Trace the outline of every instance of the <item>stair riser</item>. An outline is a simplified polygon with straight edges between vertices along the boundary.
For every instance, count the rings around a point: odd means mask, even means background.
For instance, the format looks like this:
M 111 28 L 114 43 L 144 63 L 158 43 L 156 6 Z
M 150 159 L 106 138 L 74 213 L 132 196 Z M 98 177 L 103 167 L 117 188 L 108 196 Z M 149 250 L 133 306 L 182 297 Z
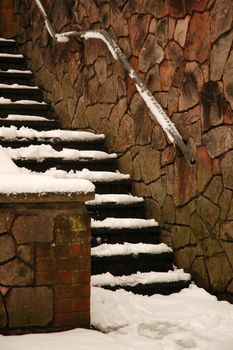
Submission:
M 113 162 L 105 163 L 100 161 L 95 163 L 93 162 L 82 162 L 77 160 L 75 161 L 68 162 L 64 162 L 60 160 L 53 159 L 49 159 L 41 162 L 22 160 L 15 160 L 15 163 L 20 167 L 24 167 L 34 171 L 45 172 L 47 169 L 55 167 L 57 169 L 68 171 L 73 170 L 77 170 L 79 171 L 85 168 L 92 171 L 115 171 L 115 163 Z
M 127 194 L 129 193 L 131 188 L 130 183 L 116 183 L 118 182 L 113 183 L 109 183 L 105 182 L 101 183 L 99 182 L 95 182 L 95 189 L 96 193 L 101 194 L 106 194 L 110 193 L 119 194 Z
M 23 100 L 32 100 L 36 101 L 41 102 L 43 101 L 43 97 L 41 91 L 37 90 L 29 90 L 26 92 L 25 90 L 21 89 L 22 90 L 13 91 L 13 89 L 1 89 L 0 87 L 0 96 L 5 98 L 7 99 L 11 99 L 12 101 Z
M 107 231 L 109 232 L 104 232 L 98 231 L 98 232 L 94 229 L 92 229 L 92 247 L 99 246 L 97 245 L 105 243 L 112 244 L 118 243 L 122 244 L 126 242 L 131 243 L 139 243 L 144 242 L 142 243 L 158 244 L 159 242 L 159 228 L 157 231 L 151 232 L 149 230 L 145 230 L 140 232 L 136 231 L 136 230 L 130 233 L 126 231 L 122 230 L 121 232 L 115 232 L 112 230 Z
M 191 282 L 190 281 L 184 282 L 186 281 L 180 281 L 178 282 L 162 283 L 147 285 L 149 284 L 141 285 L 143 284 L 133 287 L 125 287 L 123 288 L 127 291 L 135 293 L 133 294 L 145 295 L 152 296 L 150 295 L 158 294 L 167 295 L 180 292 L 183 288 L 188 288 Z M 114 291 L 122 287 L 101 286 L 103 288 Z
M 16 104 L 2 105 L 1 103 L 0 108 L 0 117 L 6 117 L 10 114 L 27 115 L 31 115 L 47 117 L 49 116 L 49 107 L 45 105 L 32 105 L 34 106 L 26 105 L 20 105 Z
M 5 42 L 6 43 L 1 42 L 0 45 L 0 53 L 19 54 L 18 53 L 18 48 L 16 44 L 15 43 Z
M 74 149 L 81 150 L 93 150 L 105 151 L 105 148 L 103 143 L 86 142 L 70 142 L 51 140 L 42 141 L 35 139 L 31 140 L 25 141 L 12 141 L 0 140 L 2 146 L 5 147 L 17 148 L 20 147 L 27 147 L 31 145 L 42 145 L 40 144 L 52 145 L 53 148 L 58 151 L 62 150 L 64 148 Z M 1 120 L 0 122 L 0 127 L 1 125 Z M 10 124 L 13 125 L 15 124 Z
M 142 272 L 149 272 L 153 271 L 160 272 L 166 272 L 172 269 L 172 256 L 166 255 L 160 256 L 162 257 L 156 256 L 146 257 L 140 256 L 142 257 L 128 257 L 120 256 L 115 259 L 92 259 L 91 270 L 92 275 L 94 275 L 109 272 L 113 275 L 116 276 L 128 275 L 136 273 L 139 271 Z
M 124 206 L 117 205 L 113 207 L 109 207 L 91 206 L 87 205 L 87 208 L 89 213 L 91 217 L 97 220 L 102 220 L 106 218 L 106 217 L 127 218 L 144 218 L 144 208 L 143 206 L 133 207 L 127 206 L 122 207 Z
M 24 76 L 17 75 L 13 73 L 7 74 L 1 73 L 0 71 L 0 83 L 3 84 L 10 84 L 8 85 L 15 84 L 30 86 L 33 86 L 34 84 L 32 76 L 28 74 Z
M 9 126 L 14 126 L 18 128 L 22 127 L 22 125 L 25 127 L 32 128 L 38 131 L 55 129 L 59 128 L 59 126 L 58 122 L 54 121 L 44 122 L 34 122 L 30 121 L 28 122 L 24 121 L 23 123 L 20 121 L 4 120 L 0 120 L 0 126 L 11 127 Z M 5 147 L 10 147 L 15 148 L 17 144 L 17 147 L 24 147 L 23 144 L 25 143 L 16 143 L 1 141 L 1 144 Z M 33 144 L 31 141 L 30 144 Z
M 22 70 L 26 70 L 26 63 L 24 62 L 25 61 L 20 59 L 16 60 L 10 60 L 10 58 L 7 62 L 4 57 L 4 61 L 0 56 L 0 70 L 5 71 L 9 70 L 10 69 Z

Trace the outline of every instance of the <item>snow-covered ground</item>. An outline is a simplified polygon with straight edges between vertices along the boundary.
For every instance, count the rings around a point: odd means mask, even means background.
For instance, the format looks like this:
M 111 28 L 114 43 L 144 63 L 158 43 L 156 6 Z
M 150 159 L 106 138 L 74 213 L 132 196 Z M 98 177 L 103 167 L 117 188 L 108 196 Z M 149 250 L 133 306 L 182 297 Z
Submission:
M 0 335 L 0 349 L 5 350 L 88 350 L 95 350 L 100 348 L 104 350 L 177 350 L 185 349 L 198 350 L 233 350 L 233 305 L 226 302 L 219 302 L 215 297 L 192 284 L 188 289 L 184 289 L 179 293 L 168 296 L 155 295 L 150 297 L 136 295 L 120 290 L 113 292 L 98 288 L 92 288 L 91 314 L 93 327 L 100 329 L 103 332 L 79 329 L 60 333 L 18 336 L 5 337 Z

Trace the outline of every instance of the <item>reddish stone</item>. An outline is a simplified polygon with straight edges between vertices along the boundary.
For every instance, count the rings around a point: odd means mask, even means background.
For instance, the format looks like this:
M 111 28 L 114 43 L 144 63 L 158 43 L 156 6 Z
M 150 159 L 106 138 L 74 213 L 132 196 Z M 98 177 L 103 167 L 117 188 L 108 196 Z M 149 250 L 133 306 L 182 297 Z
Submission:
M 153 65 L 157 63 L 161 63 L 164 57 L 164 53 L 163 49 L 159 46 L 154 35 L 150 34 L 149 34 L 140 52 L 139 59 L 139 69 L 144 72 L 148 72 L 148 71 Z
M 168 0 L 168 12 L 171 17 L 175 17 L 179 18 L 184 17 L 186 10 L 186 6 L 185 1 L 179 0 Z
M 84 327 L 89 328 L 90 324 L 90 312 L 63 312 L 65 313 L 61 313 L 55 314 L 55 320 L 54 320 L 56 328 L 57 327 L 65 327 L 69 326 L 78 327 Z
M 201 14 L 196 12 L 191 19 L 185 47 L 184 55 L 187 60 L 193 61 L 197 61 L 202 63 L 208 58 L 210 51 L 211 47 L 210 42 L 210 25 L 209 16 L 208 12 Z
M 13 260 L 4 265 L 0 265 L 0 284 L 7 286 L 17 285 L 20 286 L 31 285 L 33 281 L 33 275 L 34 275 L 32 270 L 29 266 L 18 260 Z
M 156 30 L 156 38 L 158 42 L 159 45 L 163 48 L 165 47 L 168 42 L 169 39 L 168 34 L 168 19 L 169 18 L 165 17 L 158 22 Z
M 205 147 L 199 147 L 197 150 L 198 160 L 197 164 L 198 164 L 197 174 L 198 190 L 200 192 L 202 192 L 211 179 L 212 177 L 212 163 L 210 158 Z
M 10 288 L 0 286 L 0 293 L 4 296 L 8 293 L 9 289 Z
M 223 108 L 223 119 L 225 124 L 227 124 L 232 125 L 233 123 L 233 112 L 228 103 L 224 103 Z
M 176 69 L 181 66 L 182 63 L 184 59 L 183 56 L 183 51 L 181 47 L 174 41 L 170 41 L 167 46 L 165 50 L 166 55 L 166 59 L 171 60 L 173 61 L 175 69 Z
M 134 56 L 138 56 L 142 46 L 144 42 L 148 32 L 148 28 L 150 21 L 151 17 L 150 15 L 146 15 L 142 16 L 142 15 L 135 14 L 129 18 L 128 24 L 129 28 L 129 37 L 131 49 Z M 140 28 L 140 30 L 135 30 L 135 28 Z
M 14 257 L 16 252 L 14 240 L 13 240 L 12 236 L 8 235 L 0 235 L 0 248 L 1 246 L 0 253 L 0 263 L 1 263 L 10 259 Z
M 230 104 L 230 105 L 233 110 L 233 85 L 232 81 L 233 69 L 233 52 L 231 52 L 227 62 L 224 68 L 223 78 L 224 90 L 225 95 L 227 100 Z
M 147 74 L 146 79 L 146 85 L 150 92 L 162 91 L 161 90 L 161 82 L 159 69 L 159 65 L 156 64 L 151 68 Z
M 188 27 L 190 19 L 190 16 L 186 16 L 185 18 L 177 21 L 177 24 L 175 30 L 174 36 L 174 40 L 180 44 L 180 46 L 184 47 L 186 39 L 187 31 L 188 31 Z
M 178 109 L 179 91 L 180 90 L 174 87 L 172 87 L 169 89 L 168 96 L 168 116 L 170 116 L 171 117 L 173 113 L 176 113 Z
M 170 87 L 171 87 L 173 78 L 175 71 L 174 65 L 172 61 L 169 61 L 167 60 L 160 64 L 160 79 L 163 92 L 164 91 L 169 91 Z
M 162 158 L 161 163 L 163 166 L 168 165 L 173 163 L 175 158 L 176 152 L 176 150 L 174 146 L 170 146 L 166 148 L 162 153 Z
M 230 29 L 232 25 L 233 11 L 232 0 L 223 0 L 225 1 L 220 0 L 216 0 L 213 10 L 211 12 L 211 41 L 214 42 L 220 35 L 224 33 Z
M 190 0 L 186 1 L 188 0 L 184 1 L 186 2 L 186 8 L 188 12 L 188 13 L 192 13 L 194 11 L 203 12 L 206 8 L 209 1 L 210 0 Z

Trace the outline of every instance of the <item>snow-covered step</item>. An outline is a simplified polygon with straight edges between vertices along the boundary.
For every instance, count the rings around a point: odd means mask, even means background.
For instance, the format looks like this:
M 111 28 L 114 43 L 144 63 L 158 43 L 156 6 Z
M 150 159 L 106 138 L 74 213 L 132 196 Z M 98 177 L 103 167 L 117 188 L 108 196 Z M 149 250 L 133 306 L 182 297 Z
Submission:
M 9 69 L 4 71 L 0 70 L 0 83 L 3 84 L 16 84 L 33 86 L 34 85 L 33 76 L 32 72 L 29 70 L 25 70 Z
M 50 145 L 46 145 L 42 144 L 37 146 L 36 145 L 32 145 L 28 147 L 22 147 L 13 149 L 9 147 L 5 149 L 11 159 L 13 159 L 19 167 L 25 167 L 32 170 L 39 171 L 44 171 L 51 167 L 54 167 L 65 170 L 72 170 L 70 169 L 80 170 L 84 168 L 88 168 L 90 170 L 102 170 L 115 171 L 116 167 L 116 154 L 109 154 L 105 152 L 99 151 L 81 151 L 74 149 L 63 148 L 61 151 L 57 151 Z
M 43 100 L 43 96 L 41 90 L 36 86 L 18 84 L 16 83 L 12 84 L 8 84 L 0 83 L 0 96 L 1 96 L 7 99 L 12 99 L 10 100 L 15 101 L 21 99 L 33 100 L 41 102 Z
M 131 243 L 138 243 L 140 242 L 156 244 L 159 242 L 159 227 L 157 222 L 153 219 L 148 220 L 144 219 L 128 218 L 118 218 L 110 217 L 103 220 L 96 220 L 92 219 L 91 223 L 92 229 L 92 246 L 96 246 L 100 244 L 106 243 L 111 244 L 128 242 Z
M 11 114 L 26 115 L 31 115 L 44 116 L 48 115 L 49 109 L 49 105 L 44 102 L 40 102 L 33 100 L 22 100 L 12 101 L 11 99 L 3 98 L 5 97 L 0 97 L 0 117 L 6 117 Z
M 20 54 L 1 52 L 0 53 L 0 69 L 3 70 L 14 69 L 25 70 L 26 68 L 26 64 L 23 56 Z M 6 51 L 5 49 L 4 51 Z
M 191 282 L 191 278 L 190 274 L 186 273 L 182 270 L 174 270 L 176 271 L 162 272 L 148 272 L 144 273 L 138 272 L 135 274 L 123 276 L 114 276 L 110 273 L 105 273 L 97 275 L 92 276 L 91 281 L 92 286 L 101 287 L 106 289 L 115 290 L 122 288 L 128 291 L 131 291 L 137 294 L 152 295 L 157 293 L 167 295 L 171 293 L 178 292 L 182 289 L 189 286 Z
M 159 245 L 152 244 L 138 243 L 134 244 L 130 243 L 118 244 L 102 244 L 97 247 L 92 248 L 91 254 L 92 258 L 92 275 L 109 272 L 115 276 L 124 275 L 128 275 L 138 272 L 136 271 L 144 272 L 157 271 L 164 272 L 169 271 L 172 267 L 173 254 L 171 249 L 166 244 L 157 244 Z
M 105 219 L 107 217 L 130 218 L 144 218 L 144 201 L 142 197 L 136 197 L 131 195 L 125 194 L 96 194 L 95 199 L 91 201 L 86 202 L 86 205 L 90 214 L 92 218 L 96 219 L 101 220 Z

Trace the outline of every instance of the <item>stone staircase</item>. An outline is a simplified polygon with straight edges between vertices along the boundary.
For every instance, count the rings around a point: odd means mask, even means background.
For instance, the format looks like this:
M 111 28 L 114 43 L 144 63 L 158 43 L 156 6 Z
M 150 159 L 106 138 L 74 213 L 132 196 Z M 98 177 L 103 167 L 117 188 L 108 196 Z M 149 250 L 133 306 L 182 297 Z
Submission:
M 46 175 L 68 178 L 84 178 L 94 182 L 96 189 L 96 199 L 86 203 L 87 207 L 92 219 L 92 285 L 112 289 L 122 288 L 137 293 L 150 295 L 156 293 L 167 294 L 178 291 L 190 284 L 190 276 L 182 271 L 173 269 L 173 253 L 169 247 L 159 242 L 159 227 L 155 220 L 145 220 L 143 199 L 130 194 L 130 176 L 119 173 L 116 168 L 116 154 L 107 154 L 104 144 L 105 136 L 82 131 L 59 130 L 59 122 L 52 118 L 52 113 L 48 104 L 43 101 L 42 91 L 34 85 L 32 72 L 28 71 L 23 56 L 19 55 L 16 42 L 12 40 L 0 39 L 0 143 L 5 149 L 8 154 L 25 173 L 42 172 Z

